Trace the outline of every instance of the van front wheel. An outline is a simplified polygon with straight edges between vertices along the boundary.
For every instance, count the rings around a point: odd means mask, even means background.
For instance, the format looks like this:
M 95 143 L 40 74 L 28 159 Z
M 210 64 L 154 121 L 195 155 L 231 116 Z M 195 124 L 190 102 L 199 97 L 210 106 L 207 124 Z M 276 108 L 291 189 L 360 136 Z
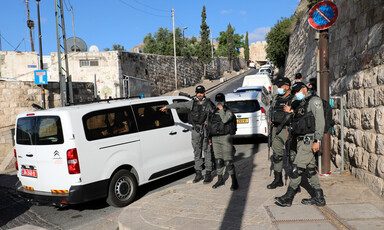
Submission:
M 137 182 L 135 176 L 127 170 L 124 169 L 117 172 L 112 178 L 110 182 L 107 200 L 106 201 L 109 205 L 117 207 L 122 207 L 126 206 L 131 203 L 132 203 L 136 195 L 137 189 Z

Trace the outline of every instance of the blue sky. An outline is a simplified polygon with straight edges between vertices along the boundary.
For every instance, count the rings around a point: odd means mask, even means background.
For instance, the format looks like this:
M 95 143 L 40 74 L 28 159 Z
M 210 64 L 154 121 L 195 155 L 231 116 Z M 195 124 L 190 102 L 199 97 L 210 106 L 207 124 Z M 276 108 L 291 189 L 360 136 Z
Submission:
M 290 17 L 294 12 L 300 0 L 256 0 L 250 1 L 238 0 L 105 0 L 63 0 L 66 32 L 68 38 L 73 36 L 72 18 L 69 9 L 73 6 L 75 30 L 76 37 L 82 38 L 88 46 L 97 45 L 101 51 L 105 48 L 110 48 L 115 43 L 121 44 L 128 50 L 141 43 L 147 34 L 156 32 L 159 27 L 172 28 L 171 8 L 175 8 L 175 27 L 189 27 L 185 31 L 185 36 L 199 36 L 202 7 L 206 5 L 207 23 L 213 33 L 213 37 L 218 37 L 220 32 L 226 30 L 228 23 L 236 28 L 236 33 L 245 34 L 248 30 L 250 42 L 263 41 L 266 32 L 282 17 Z M 25 0 L 0 0 L 0 21 L 1 47 L 3 51 L 13 51 L 20 44 L 17 50 L 22 51 L 31 51 L 29 30 L 26 24 L 27 14 Z M 48 55 L 52 52 L 57 52 L 55 16 L 55 7 L 54 0 L 40 0 L 40 11 L 42 32 L 43 54 Z M 34 39 L 35 50 L 39 50 L 36 0 L 29 0 L 31 19 L 35 21 Z

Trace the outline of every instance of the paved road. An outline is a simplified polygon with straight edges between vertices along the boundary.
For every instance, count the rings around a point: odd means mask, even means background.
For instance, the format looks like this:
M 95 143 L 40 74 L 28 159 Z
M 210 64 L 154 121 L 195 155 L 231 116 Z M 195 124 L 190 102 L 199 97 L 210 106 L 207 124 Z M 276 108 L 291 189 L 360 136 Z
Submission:
M 79 205 L 74 205 L 67 208 L 58 208 L 46 206 L 39 206 L 33 205 L 16 196 L 14 189 L 14 185 L 17 181 L 17 177 L 14 173 L 13 175 L 0 175 L 0 230 L 8 229 L 27 224 L 42 227 L 48 229 L 108 229 L 115 230 L 117 227 L 117 218 L 123 209 L 108 206 L 103 199 Z M 188 181 L 193 179 L 194 173 L 193 168 L 145 185 L 141 186 L 138 193 L 138 200 L 145 196 L 179 184 L 184 184 Z M 263 140 L 250 138 L 234 140 L 235 146 L 237 150 L 235 157 L 236 161 L 246 158 L 255 154 L 261 150 L 267 147 Z M 243 77 L 241 77 L 211 92 L 208 96 L 213 99 L 218 92 L 227 93 L 233 92 L 233 90 L 241 86 Z

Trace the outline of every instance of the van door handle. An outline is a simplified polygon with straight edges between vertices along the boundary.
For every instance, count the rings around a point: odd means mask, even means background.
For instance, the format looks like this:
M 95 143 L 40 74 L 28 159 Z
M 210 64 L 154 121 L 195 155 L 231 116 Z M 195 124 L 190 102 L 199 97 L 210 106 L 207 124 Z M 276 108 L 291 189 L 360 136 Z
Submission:
M 27 157 L 33 157 L 33 154 L 26 154 Z
M 184 129 L 183 132 L 187 132 L 191 130 L 188 129 Z
M 173 131 L 168 134 L 170 135 L 174 135 L 178 133 L 174 131 Z

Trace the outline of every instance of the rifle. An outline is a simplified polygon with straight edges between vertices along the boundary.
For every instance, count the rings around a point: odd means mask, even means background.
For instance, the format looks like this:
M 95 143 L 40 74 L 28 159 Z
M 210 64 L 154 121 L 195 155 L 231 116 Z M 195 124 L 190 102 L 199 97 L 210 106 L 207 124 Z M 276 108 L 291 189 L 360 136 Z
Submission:
M 268 160 L 270 160 L 271 162 L 270 168 L 270 172 L 269 176 L 271 176 L 271 173 L 274 167 L 273 160 L 271 158 L 270 150 L 272 145 L 272 123 L 270 119 L 268 122 Z

